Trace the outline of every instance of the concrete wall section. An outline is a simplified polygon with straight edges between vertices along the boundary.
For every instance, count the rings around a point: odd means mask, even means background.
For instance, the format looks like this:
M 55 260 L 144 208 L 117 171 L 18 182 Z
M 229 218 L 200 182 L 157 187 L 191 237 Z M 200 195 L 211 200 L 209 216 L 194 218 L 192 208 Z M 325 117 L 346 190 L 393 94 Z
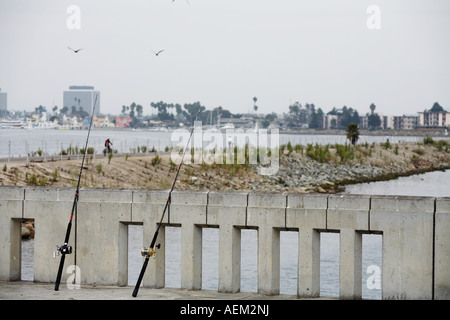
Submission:
M 450 300 L 450 231 L 450 198 L 438 198 L 436 201 L 435 230 L 435 235 L 434 278 L 434 298 L 441 300 Z
M 280 286 L 280 229 L 285 228 L 285 212 L 287 197 L 285 194 L 273 193 L 250 193 L 248 198 L 247 217 L 247 226 L 253 227 L 258 229 L 258 293 L 270 295 L 279 294 Z
M 327 222 L 326 218 L 328 203 L 328 195 L 289 194 L 287 198 L 286 219 L 286 228 L 297 230 L 299 231 L 298 274 L 298 287 L 297 293 L 299 297 L 318 297 L 320 293 L 320 230 L 325 230 Z
M 57 248 L 56 245 L 63 245 L 73 205 L 75 193 L 75 188 L 66 188 L 60 189 L 36 187 L 27 187 L 25 190 L 24 209 L 24 217 L 34 219 L 36 232 L 34 242 L 34 282 L 53 282 L 55 281 L 60 259 L 59 257 L 53 259 L 53 255 Z M 68 266 L 75 264 L 75 255 L 66 255 L 65 268 L 62 275 L 62 283 L 65 283 L 69 275 L 66 272 Z M 74 240 L 75 228 L 73 228 L 69 240 L 69 245 L 74 245 Z
M 127 240 L 128 236 L 126 223 L 131 221 L 132 190 L 112 190 L 107 193 L 100 189 L 81 189 L 80 192 L 78 206 L 77 210 L 78 214 L 77 243 L 77 265 L 81 268 L 83 279 L 96 279 L 95 283 L 104 285 L 109 284 L 123 286 L 127 285 L 128 251 Z
M 169 194 L 169 190 L 135 190 L 133 193 L 132 214 L 132 224 L 144 224 L 143 233 L 143 248 L 149 248 L 158 225 L 161 221 L 162 216 Z M 154 256 L 150 258 L 143 280 L 143 285 L 147 287 L 157 288 L 161 288 L 165 286 L 165 225 L 169 225 L 169 211 L 168 207 L 162 221 L 162 225 L 159 230 L 156 243 L 161 245 Z
M 174 191 L 171 196 L 170 213 L 169 223 L 181 224 L 181 289 L 197 290 L 201 289 L 202 259 L 202 233 L 201 226 L 206 225 L 207 219 L 206 217 L 208 197 L 208 192 Z
M 435 198 L 425 197 L 413 197 L 397 196 L 393 197 L 381 196 L 374 196 L 371 200 L 370 223 L 371 230 L 382 231 L 383 237 L 382 253 L 383 257 L 382 276 L 382 293 L 383 299 L 432 299 L 433 267 L 433 218 L 435 207 Z
M 340 234 L 339 273 L 340 299 L 360 299 L 362 289 L 362 233 L 382 233 L 382 299 L 450 299 L 450 235 L 450 198 L 345 195 L 188 191 L 174 191 L 162 221 L 161 219 L 169 194 L 169 190 L 119 190 L 82 188 L 68 245 L 77 247 L 77 254 L 67 255 L 62 280 L 63 285 L 71 275 L 70 266 L 76 264 L 80 269 L 81 284 L 127 285 L 128 224 L 143 224 L 144 230 L 143 247 L 148 248 L 161 221 L 156 243 L 161 245 L 149 262 L 143 282 L 144 286 L 158 288 L 165 287 L 165 226 L 181 226 L 181 240 L 182 262 L 181 287 L 188 290 L 202 289 L 202 228 L 219 228 L 219 292 L 240 292 L 241 247 L 241 229 L 246 228 L 258 229 L 258 292 L 267 295 L 280 294 L 280 230 L 298 231 L 298 272 L 297 295 L 301 297 L 316 297 L 320 295 L 320 232 L 336 232 Z M 62 246 L 73 205 L 75 188 L 0 187 L 0 281 L 20 280 L 21 252 L 20 228 L 22 217 L 35 219 L 36 232 L 34 243 L 34 281 L 54 283 L 60 259 L 52 257 L 57 244 Z
M 20 270 L 21 268 L 20 262 L 21 248 L 21 220 L 23 216 L 23 201 L 25 192 L 25 188 L 19 187 L 1 187 L 0 190 L 0 281 L 9 281 L 20 280 L 21 276 Z
M 340 275 L 340 299 L 360 299 L 362 295 L 362 231 L 369 232 L 369 220 L 370 200 L 370 196 L 342 195 L 329 196 L 328 202 L 327 219 L 327 229 L 332 230 L 339 230 L 340 234 L 340 265 L 339 269 Z
M 219 226 L 219 253 L 219 275 L 218 292 L 236 293 L 240 291 L 241 252 L 241 228 L 246 226 L 247 214 L 248 193 L 238 192 L 210 192 L 208 196 L 207 221 L 207 225 Z

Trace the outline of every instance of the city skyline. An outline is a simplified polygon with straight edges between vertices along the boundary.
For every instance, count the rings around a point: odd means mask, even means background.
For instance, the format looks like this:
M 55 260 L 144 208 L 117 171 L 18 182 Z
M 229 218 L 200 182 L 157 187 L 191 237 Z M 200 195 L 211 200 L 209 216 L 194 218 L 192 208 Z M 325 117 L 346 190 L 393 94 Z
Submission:
M 450 63 L 446 56 L 449 46 L 445 33 L 450 25 L 446 15 L 450 8 L 448 1 L 356 1 L 249 1 L 243 2 L 192 0 L 188 6 L 185 2 L 132 0 L 128 2 L 95 1 L 40 1 L 21 0 L 0 2 L 0 41 L 3 49 L 0 53 L 0 89 L 8 94 L 8 110 L 32 110 L 40 105 L 62 107 L 62 92 L 71 85 L 92 85 L 102 93 L 102 113 L 120 114 L 122 105 L 141 104 L 146 115 L 152 113 L 150 102 L 191 103 L 198 101 L 209 110 L 221 106 L 233 113 L 253 112 L 253 97 L 257 97 L 258 113 L 287 113 L 289 105 L 297 101 L 303 105 L 311 103 L 325 112 L 345 106 L 352 108 L 362 115 L 368 112 L 371 102 L 377 106 L 376 113 L 397 115 L 412 114 L 428 109 L 436 102 L 450 110 Z M 370 23 L 379 23 L 378 27 L 370 28 Z

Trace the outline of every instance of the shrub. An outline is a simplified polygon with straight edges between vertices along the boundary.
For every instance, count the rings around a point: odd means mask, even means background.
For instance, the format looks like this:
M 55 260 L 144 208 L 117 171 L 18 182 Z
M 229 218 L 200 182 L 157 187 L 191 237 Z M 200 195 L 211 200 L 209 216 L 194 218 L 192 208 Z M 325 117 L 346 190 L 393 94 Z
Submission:
M 433 138 L 428 136 L 423 139 L 423 143 L 426 145 L 427 144 L 434 144 L 434 140 L 432 139 Z
M 161 156 L 160 158 L 159 155 L 156 155 L 151 161 L 152 166 L 155 166 L 160 164 L 162 160 Z
M 322 163 L 330 160 L 331 158 L 331 154 L 329 150 L 329 145 L 323 146 L 316 144 L 314 148 L 311 143 L 307 145 L 306 154 L 307 156 L 317 161 Z
M 335 147 L 336 149 L 336 153 L 339 155 L 340 159 L 341 162 L 345 162 L 350 159 L 353 159 L 354 155 L 353 149 L 350 145 L 344 144 L 346 145 L 336 144 Z
M 53 177 L 53 181 L 57 181 L 59 174 L 57 170 L 58 169 L 55 169 L 52 175 Z
M 48 180 L 46 176 L 39 176 L 39 185 L 41 186 L 45 186 Z
M 30 184 L 35 185 L 37 185 L 38 184 L 37 179 L 37 178 L 36 174 L 33 173 L 30 178 L 29 180 Z

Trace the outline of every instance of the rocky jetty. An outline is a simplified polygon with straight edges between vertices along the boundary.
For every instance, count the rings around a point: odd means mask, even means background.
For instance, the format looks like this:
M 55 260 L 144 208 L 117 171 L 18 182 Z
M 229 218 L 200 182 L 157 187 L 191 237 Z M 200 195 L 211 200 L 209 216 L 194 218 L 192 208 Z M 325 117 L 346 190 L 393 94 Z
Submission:
M 240 164 L 195 164 L 191 163 L 183 165 L 176 186 L 176 190 L 231 190 L 309 192 L 320 192 L 333 193 L 343 190 L 346 184 L 384 180 L 428 171 L 450 169 L 450 140 L 440 140 L 424 139 L 424 142 L 393 144 L 388 143 L 372 144 L 312 146 L 290 145 L 281 146 L 278 171 L 273 175 L 263 176 L 257 173 L 258 165 Z M 104 158 L 86 159 L 80 187 L 97 188 L 160 189 L 170 189 L 177 167 L 171 160 L 170 153 L 157 155 L 153 153 L 144 155 L 115 156 L 111 159 Z M 75 187 L 77 183 L 80 160 L 67 160 L 29 163 L 15 162 L 4 164 L 0 174 L 0 185 L 66 187 Z

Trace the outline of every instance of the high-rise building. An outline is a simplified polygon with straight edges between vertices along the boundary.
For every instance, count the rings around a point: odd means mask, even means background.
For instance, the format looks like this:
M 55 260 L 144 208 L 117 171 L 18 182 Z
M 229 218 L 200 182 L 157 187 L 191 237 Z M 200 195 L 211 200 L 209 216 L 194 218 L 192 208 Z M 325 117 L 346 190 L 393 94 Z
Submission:
M 98 115 L 100 112 L 100 91 L 94 91 L 94 86 L 70 86 L 68 91 L 63 91 L 63 106 L 68 108 L 67 114 L 70 115 L 75 111 L 84 111 L 91 115 L 91 114 L 96 97 L 98 95 L 94 114 Z
M 7 93 L 5 92 L 1 92 L 1 88 L 0 91 L 0 117 L 2 117 L 6 115 L 7 111 Z

